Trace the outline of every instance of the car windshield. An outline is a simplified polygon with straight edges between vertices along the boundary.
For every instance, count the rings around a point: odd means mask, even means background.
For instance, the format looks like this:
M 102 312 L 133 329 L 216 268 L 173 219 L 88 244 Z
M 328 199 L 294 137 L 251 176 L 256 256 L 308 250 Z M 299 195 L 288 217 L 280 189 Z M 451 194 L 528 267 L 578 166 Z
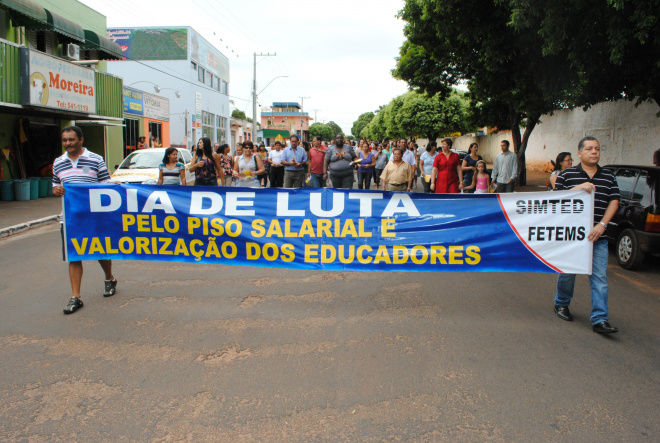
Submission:
M 162 162 L 163 156 L 163 152 L 134 152 L 125 159 L 120 166 L 119 169 L 150 169 L 157 168 Z

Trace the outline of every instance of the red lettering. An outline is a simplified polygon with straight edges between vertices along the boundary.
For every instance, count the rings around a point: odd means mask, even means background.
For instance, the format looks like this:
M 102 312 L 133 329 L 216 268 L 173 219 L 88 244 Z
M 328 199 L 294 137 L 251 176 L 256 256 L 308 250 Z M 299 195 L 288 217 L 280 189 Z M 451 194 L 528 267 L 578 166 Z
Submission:
M 49 72 L 49 78 L 50 84 L 49 82 L 49 87 L 53 87 L 58 88 L 59 82 L 59 74 L 56 75 L 58 76 L 54 76 L 53 72 Z
M 79 90 L 79 83 L 78 85 L 77 83 L 73 85 L 73 91 L 77 93 L 81 92 Z

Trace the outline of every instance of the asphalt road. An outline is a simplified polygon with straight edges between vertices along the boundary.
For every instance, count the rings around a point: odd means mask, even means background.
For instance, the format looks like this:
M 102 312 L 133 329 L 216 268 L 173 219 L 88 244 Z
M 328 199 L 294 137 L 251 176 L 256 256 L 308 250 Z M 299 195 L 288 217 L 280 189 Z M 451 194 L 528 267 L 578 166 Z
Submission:
M 119 283 L 117 296 L 104 300 L 101 268 L 95 262 L 86 263 L 83 284 L 84 309 L 67 317 L 61 312 L 71 293 L 66 266 L 61 260 L 58 225 L 52 225 L 0 241 L 0 442 L 438 442 L 659 442 L 660 434 L 660 259 L 651 259 L 640 272 L 623 271 L 610 257 L 610 321 L 622 331 L 609 337 L 590 331 L 588 278 L 579 276 L 572 311 L 577 320 L 569 324 L 557 318 L 551 310 L 555 275 L 503 273 L 499 274 L 342 272 L 328 273 L 255 268 L 123 261 L 113 264 Z

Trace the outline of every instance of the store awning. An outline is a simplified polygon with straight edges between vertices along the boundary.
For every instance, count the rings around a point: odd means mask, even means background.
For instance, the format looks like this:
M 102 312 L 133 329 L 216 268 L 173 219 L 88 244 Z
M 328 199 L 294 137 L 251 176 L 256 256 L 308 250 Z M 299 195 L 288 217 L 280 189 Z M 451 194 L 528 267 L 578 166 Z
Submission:
M 104 37 L 97 34 L 96 32 L 85 29 L 84 31 L 85 43 L 82 48 L 89 50 L 100 50 L 98 51 L 105 56 L 101 59 L 123 59 L 123 54 L 120 45 Z
M 0 5 L 3 9 L 7 10 L 12 21 L 18 26 L 22 26 L 47 25 L 48 22 L 46 10 L 41 6 L 32 0 L 0 0 Z
M 85 43 L 85 35 L 82 27 L 72 21 L 65 18 L 46 9 L 47 19 L 47 25 L 35 25 L 28 27 L 31 29 L 52 31 L 64 36 L 73 41 L 81 43 Z
M 278 136 L 278 135 L 287 138 L 290 136 L 290 132 L 285 130 L 264 129 L 258 132 L 262 132 L 262 138 L 274 138 Z

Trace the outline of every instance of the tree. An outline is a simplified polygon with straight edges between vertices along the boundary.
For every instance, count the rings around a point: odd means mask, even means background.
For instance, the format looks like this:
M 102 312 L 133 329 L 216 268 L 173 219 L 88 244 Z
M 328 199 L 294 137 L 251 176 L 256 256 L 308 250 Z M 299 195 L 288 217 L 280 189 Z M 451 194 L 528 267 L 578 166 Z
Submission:
M 309 128 L 309 133 L 310 137 L 320 136 L 323 141 L 329 141 L 333 139 L 335 135 L 332 128 L 326 124 L 320 123 L 313 123 Z
M 335 134 L 340 134 L 344 135 L 344 133 L 340 126 L 336 123 L 334 121 L 330 121 L 326 124 L 332 129 L 333 133 L 333 138 Z
M 581 86 L 582 100 L 587 106 L 599 101 L 617 99 L 624 96 L 628 99 L 641 101 L 653 99 L 660 107 L 660 0 L 554 0 L 550 2 L 543 0 L 510 0 L 512 11 L 511 25 L 520 32 L 535 30 L 542 39 L 542 52 L 552 55 L 564 52 L 571 67 L 577 71 L 584 80 Z
M 249 120 L 244 111 L 238 109 L 234 109 L 231 114 L 231 117 L 246 121 L 251 121 L 251 119 Z
M 376 115 L 372 112 L 367 112 L 360 115 L 357 120 L 353 124 L 351 131 L 352 135 L 359 138 L 362 131 L 371 121 Z
M 393 75 L 407 81 L 411 87 L 420 89 L 432 95 L 448 96 L 453 86 L 464 84 L 468 86 L 473 111 L 481 123 L 496 127 L 501 130 L 511 129 L 514 149 L 519 161 L 519 184 L 525 185 L 525 152 L 528 138 L 542 115 L 562 107 L 573 106 L 579 79 L 575 72 L 570 70 L 563 51 L 553 54 L 543 55 L 541 37 L 534 30 L 516 30 L 509 24 L 512 12 L 508 2 L 497 0 L 416 0 L 407 2 L 399 15 L 406 23 L 404 30 L 407 39 L 402 46 Z M 520 126 L 525 126 L 524 135 L 520 135 Z

